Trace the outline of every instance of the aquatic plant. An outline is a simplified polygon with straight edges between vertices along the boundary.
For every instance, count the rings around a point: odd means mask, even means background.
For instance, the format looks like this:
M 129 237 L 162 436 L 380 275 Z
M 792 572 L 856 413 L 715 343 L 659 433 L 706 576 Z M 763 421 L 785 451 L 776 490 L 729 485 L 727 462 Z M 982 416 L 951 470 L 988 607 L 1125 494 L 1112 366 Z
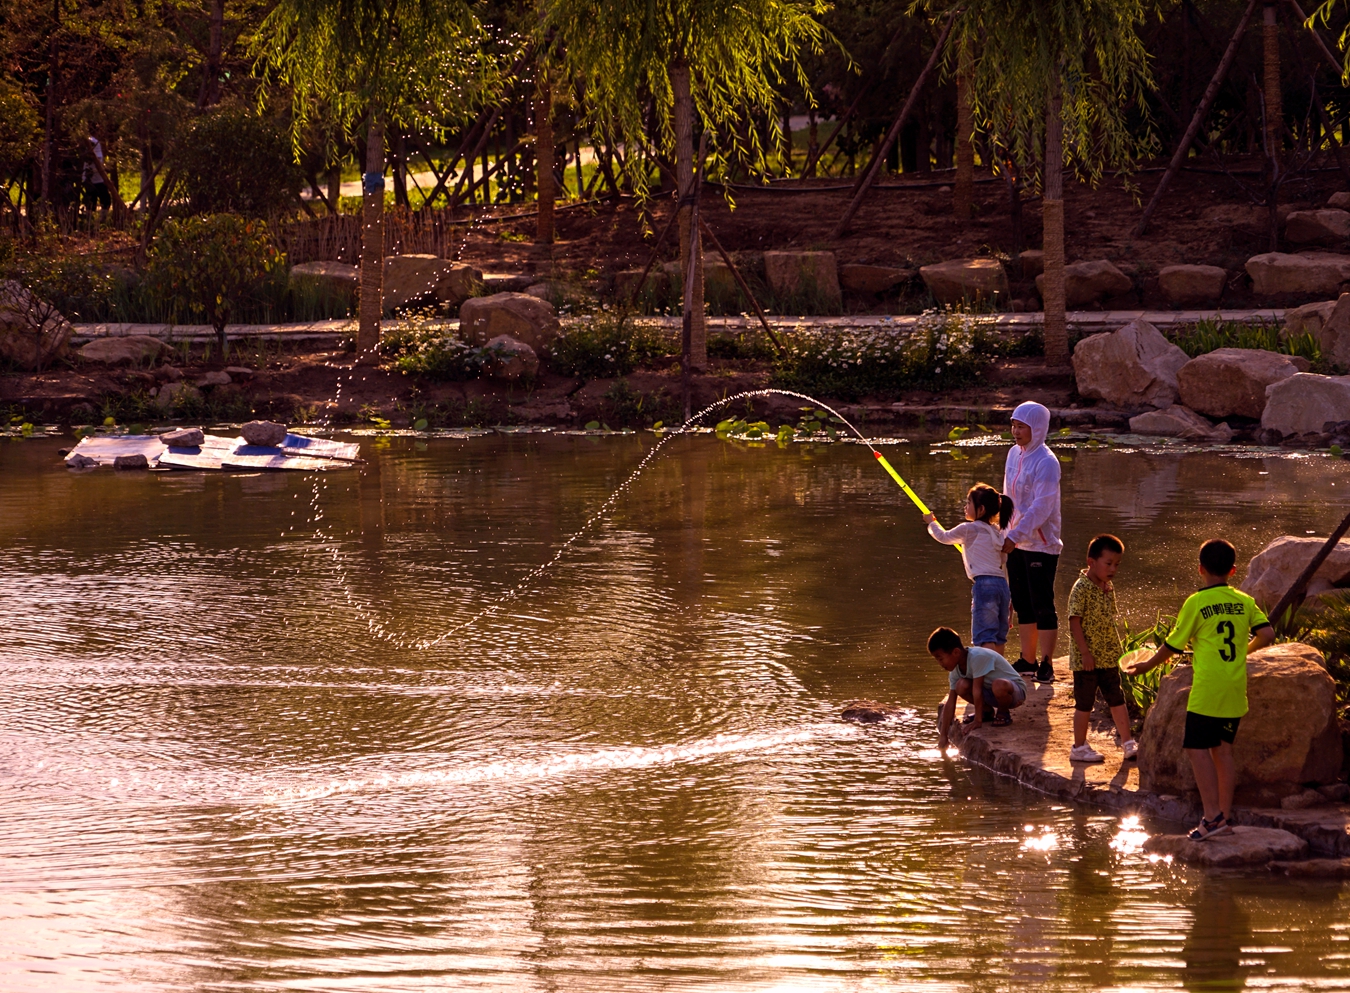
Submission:
M 1320 346 L 1315 336 L 1309 333 L 1284 337 L 1278 324 L 1261 321 L 1229 321 L 1206 319 L 1191 325 L 1181 326 L 1170 331 L 1168 337 L 1188 354 L 1193 357 L 1222 348 L 1243 348 L 1264 350 L 1306 358 L 1314 368 L 1320 370 L 1322 359 Z
M 1120 674 L 1122 687 L 1131 719 L 1140 724 L 1157 697 L 1162 679 L 1175 667 L 1178 661 L 1168 661 L 1140 675 L 1132 676 L 1122 668 Z M 1175 622 L 1175 618 L 1159 614 L 1151 627 L 1132 631 L 1126 621 L 1122 644 L 1125 654 L 1142 649 L 1155 650 L 1161 646 Z M 1188 655 L 1174 657 L 1182 661 L 1188 660 Z
M 1308 644 L 1322 652 L 1326 660 L 1328 670 L 1336 684 L 1337 707 L 1339 718 L 1350 721 L 1350 593 L 1323 595 L 1315 610 L 1307 606 L 1299 610 L 1293 619 L 1291 639 Z

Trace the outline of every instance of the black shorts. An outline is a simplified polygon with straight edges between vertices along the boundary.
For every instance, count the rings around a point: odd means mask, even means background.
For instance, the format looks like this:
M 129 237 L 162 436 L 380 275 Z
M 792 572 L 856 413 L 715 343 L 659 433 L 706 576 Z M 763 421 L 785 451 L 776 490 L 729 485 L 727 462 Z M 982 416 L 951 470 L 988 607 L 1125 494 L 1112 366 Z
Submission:
M 1205 715 L 1187 711 L 1186 715 L 1183 748 L 1193 750 L 1205 750 L 1217 747 L 1222 743 L 1233 744 L 1241 718 L 1224 718 Z
M 1040 630 L 1058 630 L 1058 619 L 1055 604 L 1055 579 L 1059 556 L 1050 554 L 1013 549 L 1008 555 L 1007 566 L 1012 602 L 1019 624 L 1033 625 Z
M 1093 708 L 1098 689 L 1109 707 L 1113 708 L 1125 704 L 1121 687 L 1119 669 L 1114 667 L 1106 668 L 1098 667 L 1091 670 L 1082 670 L 1073 672 L 1075 710 L 1089 713 Z

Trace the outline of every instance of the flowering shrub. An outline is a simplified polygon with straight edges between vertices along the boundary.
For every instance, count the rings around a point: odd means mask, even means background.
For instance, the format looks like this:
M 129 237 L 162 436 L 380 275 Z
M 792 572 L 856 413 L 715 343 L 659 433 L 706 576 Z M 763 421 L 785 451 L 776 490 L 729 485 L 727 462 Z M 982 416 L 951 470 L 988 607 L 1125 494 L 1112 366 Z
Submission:
M 584 324 L 564 329 L 549 348 L 547 358 L 551 368 L 560 374 L 588 378 L 604 378 L 626 375 L 640 365 L 646 365 L 679 355 L 679 340 L 632 320 L 621 322 L 615 314 L 601 312 Z
M 470 345 L 453 336 L 447 327 L 433 320 L 426 314 L 417 314 L 404 325 L 386 329 L 381 345 L 382 354 L 392 359 L 394 367 L 405 374 L 420 376 L 439 381 L 460 381 L 478 378 L 489 368 L 504 359 L 505 349 Z
M 989 346 L 985 339 L 990 318 L 956 312 L 926 312 L 909 333 L 881 328 L 808 330 L 802 326 L 784 335 L 787 354 L 775 363 L 774 385 L 804 392 L 852 400 L 866 395 L 890 393 L 916 387 L 942 389 L 965 385 L 973 381 L 989 361 Z

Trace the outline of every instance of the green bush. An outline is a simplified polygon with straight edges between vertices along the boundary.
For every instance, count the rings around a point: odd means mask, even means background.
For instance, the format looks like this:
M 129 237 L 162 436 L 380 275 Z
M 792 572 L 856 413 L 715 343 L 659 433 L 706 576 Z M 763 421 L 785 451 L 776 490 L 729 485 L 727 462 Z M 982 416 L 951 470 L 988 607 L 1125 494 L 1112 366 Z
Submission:
M 1294 639 L 1316 647 L 1326 658 L 1328 670 L 1336 684 L 1338 714 L 1343 719 L 1350 719 L 1350 594 L 1322 596 L 1316 612 L 1306 607 L 1296 614 L 1293 625 Z
M 385 331 L 380 348 L 382 354 L 392 360 L 394 367 L 405 374 L 437 381 L 463 381 L 479 378 L 487 368 L 501 360 L 500 350 L 483 346 L 472 346 L 457 339 L 427 314 L 415 314 L 407 323 Z
M 301 180 L 289 138 L 282 127 L 239 104 L 223 104 L 199 116 L 184 131 L 173 157 L 183 182 L 190 211 L 194 213 L 234 213 L 255 218 L 293 212 L 297 206 Z
M 1312 366 L 1320 370 L 1322 359 L 1319 343 L 1311 333 L 1282 338 L 1280 326 L 1269 323 L 1234 322 L 1216 320 L 1205 320 L 1193 325 L 1180 327 L 1170 332 L 1169 337 L 1189 355 L 1193 357 L 1222 348 L 1236 348 L 1257 349 L 1307 358 Z
M 547 360 L 551 368 L 560 374 L 585 378 L 605 378 L 626 375 L 638 367 L 679 356 L 679 341 L 639 322 L 621 320 L 613 313 L 601 313 L 590 318 L 587 323 L 564 329 L 548 349 Z
M 177 321 L 189 315 L 201 317 L 214 327 L 222 360 L 227 353 L 225 329 L 228 323 L 272 282 L 272 292 L 284 294 L 287 269 L 284 257 L 271 240 L 266 224 L 226 213 L 167 222 L 157 237 L 149 255 L 144 288 L 149 297 L 160 300 Z
M 912 388 L 950 389 L 972 383 L 987 365 L 991 348 L 987 335 L 990 319 L 957 312 L 928 312 L 909 333 L 879 328 L 814 331 L 799 329 L 784 334 L 787 354 L 775 361 L 774 386 L 850 400 L 869 395 L 886 395 Z

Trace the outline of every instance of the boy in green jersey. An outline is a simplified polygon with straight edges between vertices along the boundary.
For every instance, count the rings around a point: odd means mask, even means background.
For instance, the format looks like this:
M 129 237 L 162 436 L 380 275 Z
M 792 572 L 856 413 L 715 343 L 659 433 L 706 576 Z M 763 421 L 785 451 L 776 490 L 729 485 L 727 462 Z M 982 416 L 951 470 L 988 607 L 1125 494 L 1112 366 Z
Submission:
M 1194 840 L 1230 833 L 1235 779 L 1233 744 L 1240 718 L 1247 713 L 1246 654 L 1274 642 L 1274 629 L 1251 597 L 1227 585 L 1235 570 L 1236 552 L 1230 543 L 1216 538 L 1205 543 L 1200 550 L 1201 589 L 1186 600 L 1166 641 L 1151 658 L 1128 666 L 1131 675 L 1140 675 L 1184 650 L 1188 643 L 1193 645 L 1193 680 L 1188 702 L 1183 746 L 1191 763 L 1205 810 L 1201 822 L 1189 835 Z

